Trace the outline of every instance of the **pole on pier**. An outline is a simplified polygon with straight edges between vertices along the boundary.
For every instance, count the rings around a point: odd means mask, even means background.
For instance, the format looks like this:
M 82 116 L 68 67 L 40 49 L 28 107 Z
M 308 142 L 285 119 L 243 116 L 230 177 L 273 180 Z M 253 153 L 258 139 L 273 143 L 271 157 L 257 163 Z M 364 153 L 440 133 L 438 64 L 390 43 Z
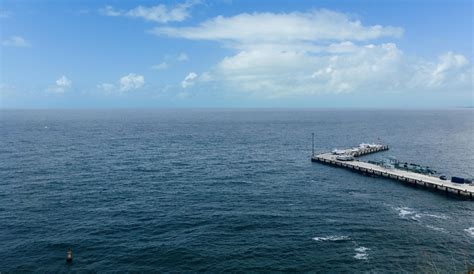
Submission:
M 314 156 L 314 133 L 312 133 L 312 156 Z

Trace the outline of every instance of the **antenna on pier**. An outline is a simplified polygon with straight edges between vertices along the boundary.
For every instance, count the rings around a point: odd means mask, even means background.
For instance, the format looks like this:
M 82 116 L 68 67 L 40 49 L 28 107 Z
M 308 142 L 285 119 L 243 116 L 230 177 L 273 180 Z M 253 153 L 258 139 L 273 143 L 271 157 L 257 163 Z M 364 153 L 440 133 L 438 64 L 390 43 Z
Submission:
M 314 133 L 312 133 L 312 156 L 314 156 Z

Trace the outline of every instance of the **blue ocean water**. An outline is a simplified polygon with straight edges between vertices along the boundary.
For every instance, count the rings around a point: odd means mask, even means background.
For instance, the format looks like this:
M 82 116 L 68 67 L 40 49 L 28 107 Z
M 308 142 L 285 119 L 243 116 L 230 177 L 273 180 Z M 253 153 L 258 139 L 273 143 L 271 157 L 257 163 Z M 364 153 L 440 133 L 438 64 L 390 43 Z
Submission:
M 401 160 L 427 165 L 447 175 L 474 177 L 474 110 L 425 110 L 421 111 L 393 110 L 1 110 L 0 119 L 0 272 L 32 271 L 37 272 L 92 271 L 206 271 L 210 272 L 241 271 L 404 272 L 464 272 L 474 265 L 474 202 L 454 198 L 384 179 L 368 177 L 345 170 L 310 162 L 311 132 L 315 132 L 317 152 L 379 140 L 392 146 L 389 151 L 365 157 L 379 158 L 392 155 Z M 74 262 L 68 266 L 65 261 L 66 251 L 70 246 L 73 250 Z

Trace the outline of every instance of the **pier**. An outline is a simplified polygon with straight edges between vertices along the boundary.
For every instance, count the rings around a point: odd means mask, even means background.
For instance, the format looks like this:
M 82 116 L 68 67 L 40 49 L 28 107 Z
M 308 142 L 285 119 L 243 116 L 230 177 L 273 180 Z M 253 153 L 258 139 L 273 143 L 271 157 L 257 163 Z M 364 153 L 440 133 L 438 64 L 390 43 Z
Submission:
M 395 168 L 387 168 L 379 165 L 361 161 L 357 159 L 349 160 L 340 160 L 342 155 L 356 157 L 389 149 L 389 147 L 385 145 L 373 145 L 370 147 L 361 147 L 353 149 L 341 150 L 336 150 L 331 153 L 314 154 L 314 149 L 311 159 L 314 162 L 318 162 L 334 166 L 348 169 L 363 174 L 387 178 L 401 182 L 410 184 L 414 186 L 419 186 L 426 189 L 430 189 L 448 194 L 453 194 L 464 198 L 473 199 L 474 195 L 474 184 L 460 184 L 445 180 L 432 176 L 415 172 L 403 170 Z

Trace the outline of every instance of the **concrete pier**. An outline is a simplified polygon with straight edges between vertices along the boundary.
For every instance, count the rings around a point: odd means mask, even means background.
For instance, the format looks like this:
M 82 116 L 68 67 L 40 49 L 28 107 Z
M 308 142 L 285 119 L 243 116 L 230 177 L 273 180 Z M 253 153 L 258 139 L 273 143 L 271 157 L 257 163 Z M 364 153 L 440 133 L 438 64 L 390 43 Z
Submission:
M 393 168 L 386 168 L 378 165 L 356 160 L 348 161 L 338 160 L 336 155 L 332 153 L 323 153 L 321 154 L 313 155 L 311 159 L 314 162 L 318 162 L 335 166 L 349 169 L 360 173 L 388 178 L 416 186 L 421 186 L 427 189 L 431 189 L 445 193 L 449 193 L 466 198 L 473 199 L 474 197 L 474 184 L 461 184 L 453 183 L 447 180 L 442 180 L 437 177 Z M 350 149 L 346 150 L 347 154 L 356 157 L 380 151 L 387 150 L 389 146 L 383 146 L 381 145 L 374 148 L 362 148 L 356 151 Z

